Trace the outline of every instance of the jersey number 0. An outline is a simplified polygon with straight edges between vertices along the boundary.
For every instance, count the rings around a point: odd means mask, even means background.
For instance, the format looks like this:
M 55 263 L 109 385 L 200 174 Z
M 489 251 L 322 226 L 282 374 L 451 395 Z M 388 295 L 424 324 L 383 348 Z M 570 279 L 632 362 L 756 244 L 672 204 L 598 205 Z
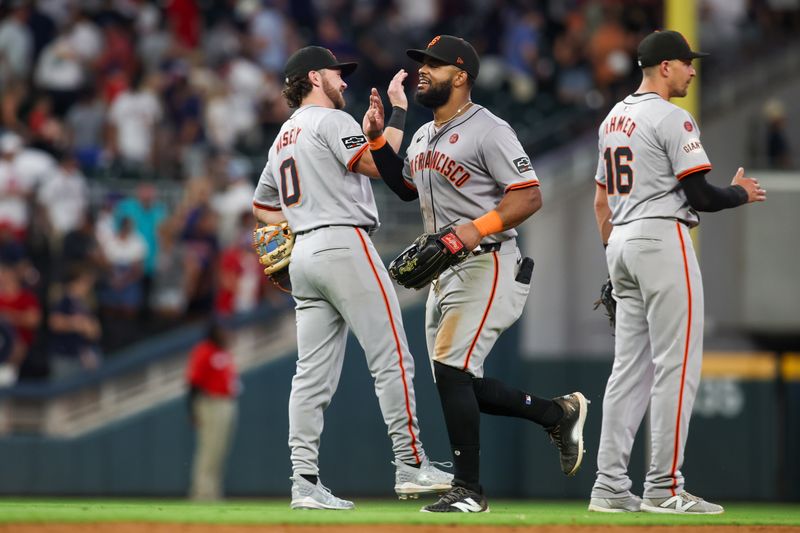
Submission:
M 611 148 L 607 148 L 604 153 L 606 175 L 607 195 L 622 194 L 629 194 L 633 186 L 634 176 L 633 170 L 630 165 L 633 161 L 633 154 L 630 148 L 626 146 L 622 146 L 615 149 L 612 156 Z
M 281 190 L 284 202 L 287 207 L 297 204 L 300 200 L 301 194 L 298 174 L 295 161 L 292 156 L 283 161 L 280 167 L 281 183 Z

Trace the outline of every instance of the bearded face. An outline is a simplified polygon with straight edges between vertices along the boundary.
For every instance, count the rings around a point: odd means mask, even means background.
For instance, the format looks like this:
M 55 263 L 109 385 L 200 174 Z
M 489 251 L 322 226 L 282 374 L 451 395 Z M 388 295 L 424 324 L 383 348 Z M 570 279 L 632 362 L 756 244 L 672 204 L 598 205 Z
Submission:
M 443 106 L 449 101 L 453 88 L 453 78 L 439 82 L 435 82 L 431 79 L 421 75 L 420 83 L 414 96 L 415 102 L 425 107 L 432 109 L 436 109 Z
M 325 94 L 333 104 L 335 109 L 340 110 L 344 108 L 346 103 L 343 94 L 343 90 L 346 85 L 344 85 L 340 77 L 337 73 L 334 77 L 335 81 L 329 81 L 327 76 L 322 76 L 322 88 Z

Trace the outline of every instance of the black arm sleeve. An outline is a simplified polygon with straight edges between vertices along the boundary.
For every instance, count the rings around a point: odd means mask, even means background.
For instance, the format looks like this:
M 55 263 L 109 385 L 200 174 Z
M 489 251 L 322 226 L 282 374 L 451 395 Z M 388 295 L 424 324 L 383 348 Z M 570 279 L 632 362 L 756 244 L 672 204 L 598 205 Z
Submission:
M 748 196 L 744 188 L 737 185 L 720 188 L 708 183 L 705 177 L 706 171 L 689 174 L 680 181 L 691 207 L 697 211 L 714 212 L 739 206 L 747 202 Z
M 417 199 L 418 195 L 417 191 L 407 185 L 403 176 L 403 160 L 397 155 L 389 144 L 385 142 L 384 146 L 377 150 L 371 150 L 371 154 L 382 179 L 386 184 L 398 197 L 404 201 L 411 201 Z

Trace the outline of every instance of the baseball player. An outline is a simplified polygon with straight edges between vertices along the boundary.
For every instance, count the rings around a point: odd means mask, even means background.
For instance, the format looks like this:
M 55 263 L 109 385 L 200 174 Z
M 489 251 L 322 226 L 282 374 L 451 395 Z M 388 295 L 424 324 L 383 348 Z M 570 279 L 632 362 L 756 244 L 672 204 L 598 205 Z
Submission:
M 507 123 L 470 99 L 471 88 L 479 73 L 479 59 L 472 45 L 460 38 L 444 35 L 435 37 L 425 50 L 408 50 L 409 57 L 421 63 L 415 101 L 433 110 L 434 120 L 422 126 L 413 137 L 403 161 L 381 134 L 383 115 L 380 99 L 374 89 L 364 125 L 374 160 L 385 182 L 405 201 L 419 199 L 426 232 L 434 232 L 454 223 L 456 234 L 472 254 L 455 269 L 443 272 L 431 285 L 426 306 L 426 333 L 428 350 L 443 409 L 455 465 L 454 487 L 435 503 L 421 509 L 426 512 L 485 512 L 489 507 L 479 480 L 480 413 L 524 418 L 545 427 L 561 453 L 561 467 L 570 476 L 580 467 L 583 453 L 582 432 L 587 410 L 587 400 L 578 392 L 552 400 L 539 398 L 483 375 L 484 362 L 500 333 L 513 324 L 520 315 L 529 292 L 533 263 L 530 259 L 522 260 L 516 244 L 516 227 L 539 209 L 542 203 L 538 179 L 513 130 Z
M 681 471 L 690 417 L 700 377 L 703 348 L 703 293 L 701 276 L 688 231 L 699 223 L 697 211 L 716 211 L 766 199 L 764 190 L 740 168 L 729 187 L 717 188 L 706 181 L 705 175 L 712 167 L 702 145 L 697 124 L 691 114 L 669 102 L 672 97 L 683 97 L 696 73 L 691 60 L 708 55 L 693 51 L 680 33 L 663 30 L 646 36 L 637 51 L 644 78 L 638 90 L 615 105 L 599 128 L 599 156 L 596 183 L 595 210 L 616 302 L 615 359 L 605 392 L 597 477 L 592 491 L 589 510 L 604 512 L 642 511 L 677 514 L 720 514 L 723 508 L 686 492 Z M 644 485 L 643 500 L 632 494 L 627 469 L 634 438 L 649 403 L 651 424 L 650 465 Z
M 343 110 L 346 85 L 342 78 L 356 69 L 356 63 L 341 63 L 325 48 L 310 46 L 298 51 L 287 60 L 284 96 L 294 110 L 273 143 L 254 196 L 254 212 L 259 221 L 268 225 L 286 220 L 296 235 L 289 270 L 296 307 L 298 359 L 289 402 L 289 442 L 293 467 L 291 508 L 332 509 L 353 509 L 353 503 L 336 497 L 319 481 L 318 452 L 324 412 L 336 390 L 344 358 L 348 328 L 353 330 L 365 353 L 381 409 L 393 446 L 396 470 L 395 490 L 401 498 L 450 489 L 452 476 L 436 468 L 426 456 L 420 441 L 413 384 L 414 362 L 407 343 L 396 293 L 386 270 L 369 237 L 380 225 L 368 176 L 378 175 L 360 125 Z M 399 71 L 389 86 L 390 97 L 402 115 L 407 105 L 402 83 L 407 73 Z M 393 116 L 387 135 L 395 147 L 402 142 L 402 121 Z

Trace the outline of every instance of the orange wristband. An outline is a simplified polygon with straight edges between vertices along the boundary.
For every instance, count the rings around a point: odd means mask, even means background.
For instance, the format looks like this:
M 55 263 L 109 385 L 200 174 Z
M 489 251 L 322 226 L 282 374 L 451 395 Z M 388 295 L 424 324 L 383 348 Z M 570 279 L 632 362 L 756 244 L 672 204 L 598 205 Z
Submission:
M 491 234 L 497 233 L 503 231 L 503 223 L 497 211 L 493 210 L 474 220 L 473 223 L 483 238 Z
M 384 135 L 382 133 L 378 138 L 369 141 L 369 148 L 374 151 L 381 149 L 385 145 L 387 141 Z

